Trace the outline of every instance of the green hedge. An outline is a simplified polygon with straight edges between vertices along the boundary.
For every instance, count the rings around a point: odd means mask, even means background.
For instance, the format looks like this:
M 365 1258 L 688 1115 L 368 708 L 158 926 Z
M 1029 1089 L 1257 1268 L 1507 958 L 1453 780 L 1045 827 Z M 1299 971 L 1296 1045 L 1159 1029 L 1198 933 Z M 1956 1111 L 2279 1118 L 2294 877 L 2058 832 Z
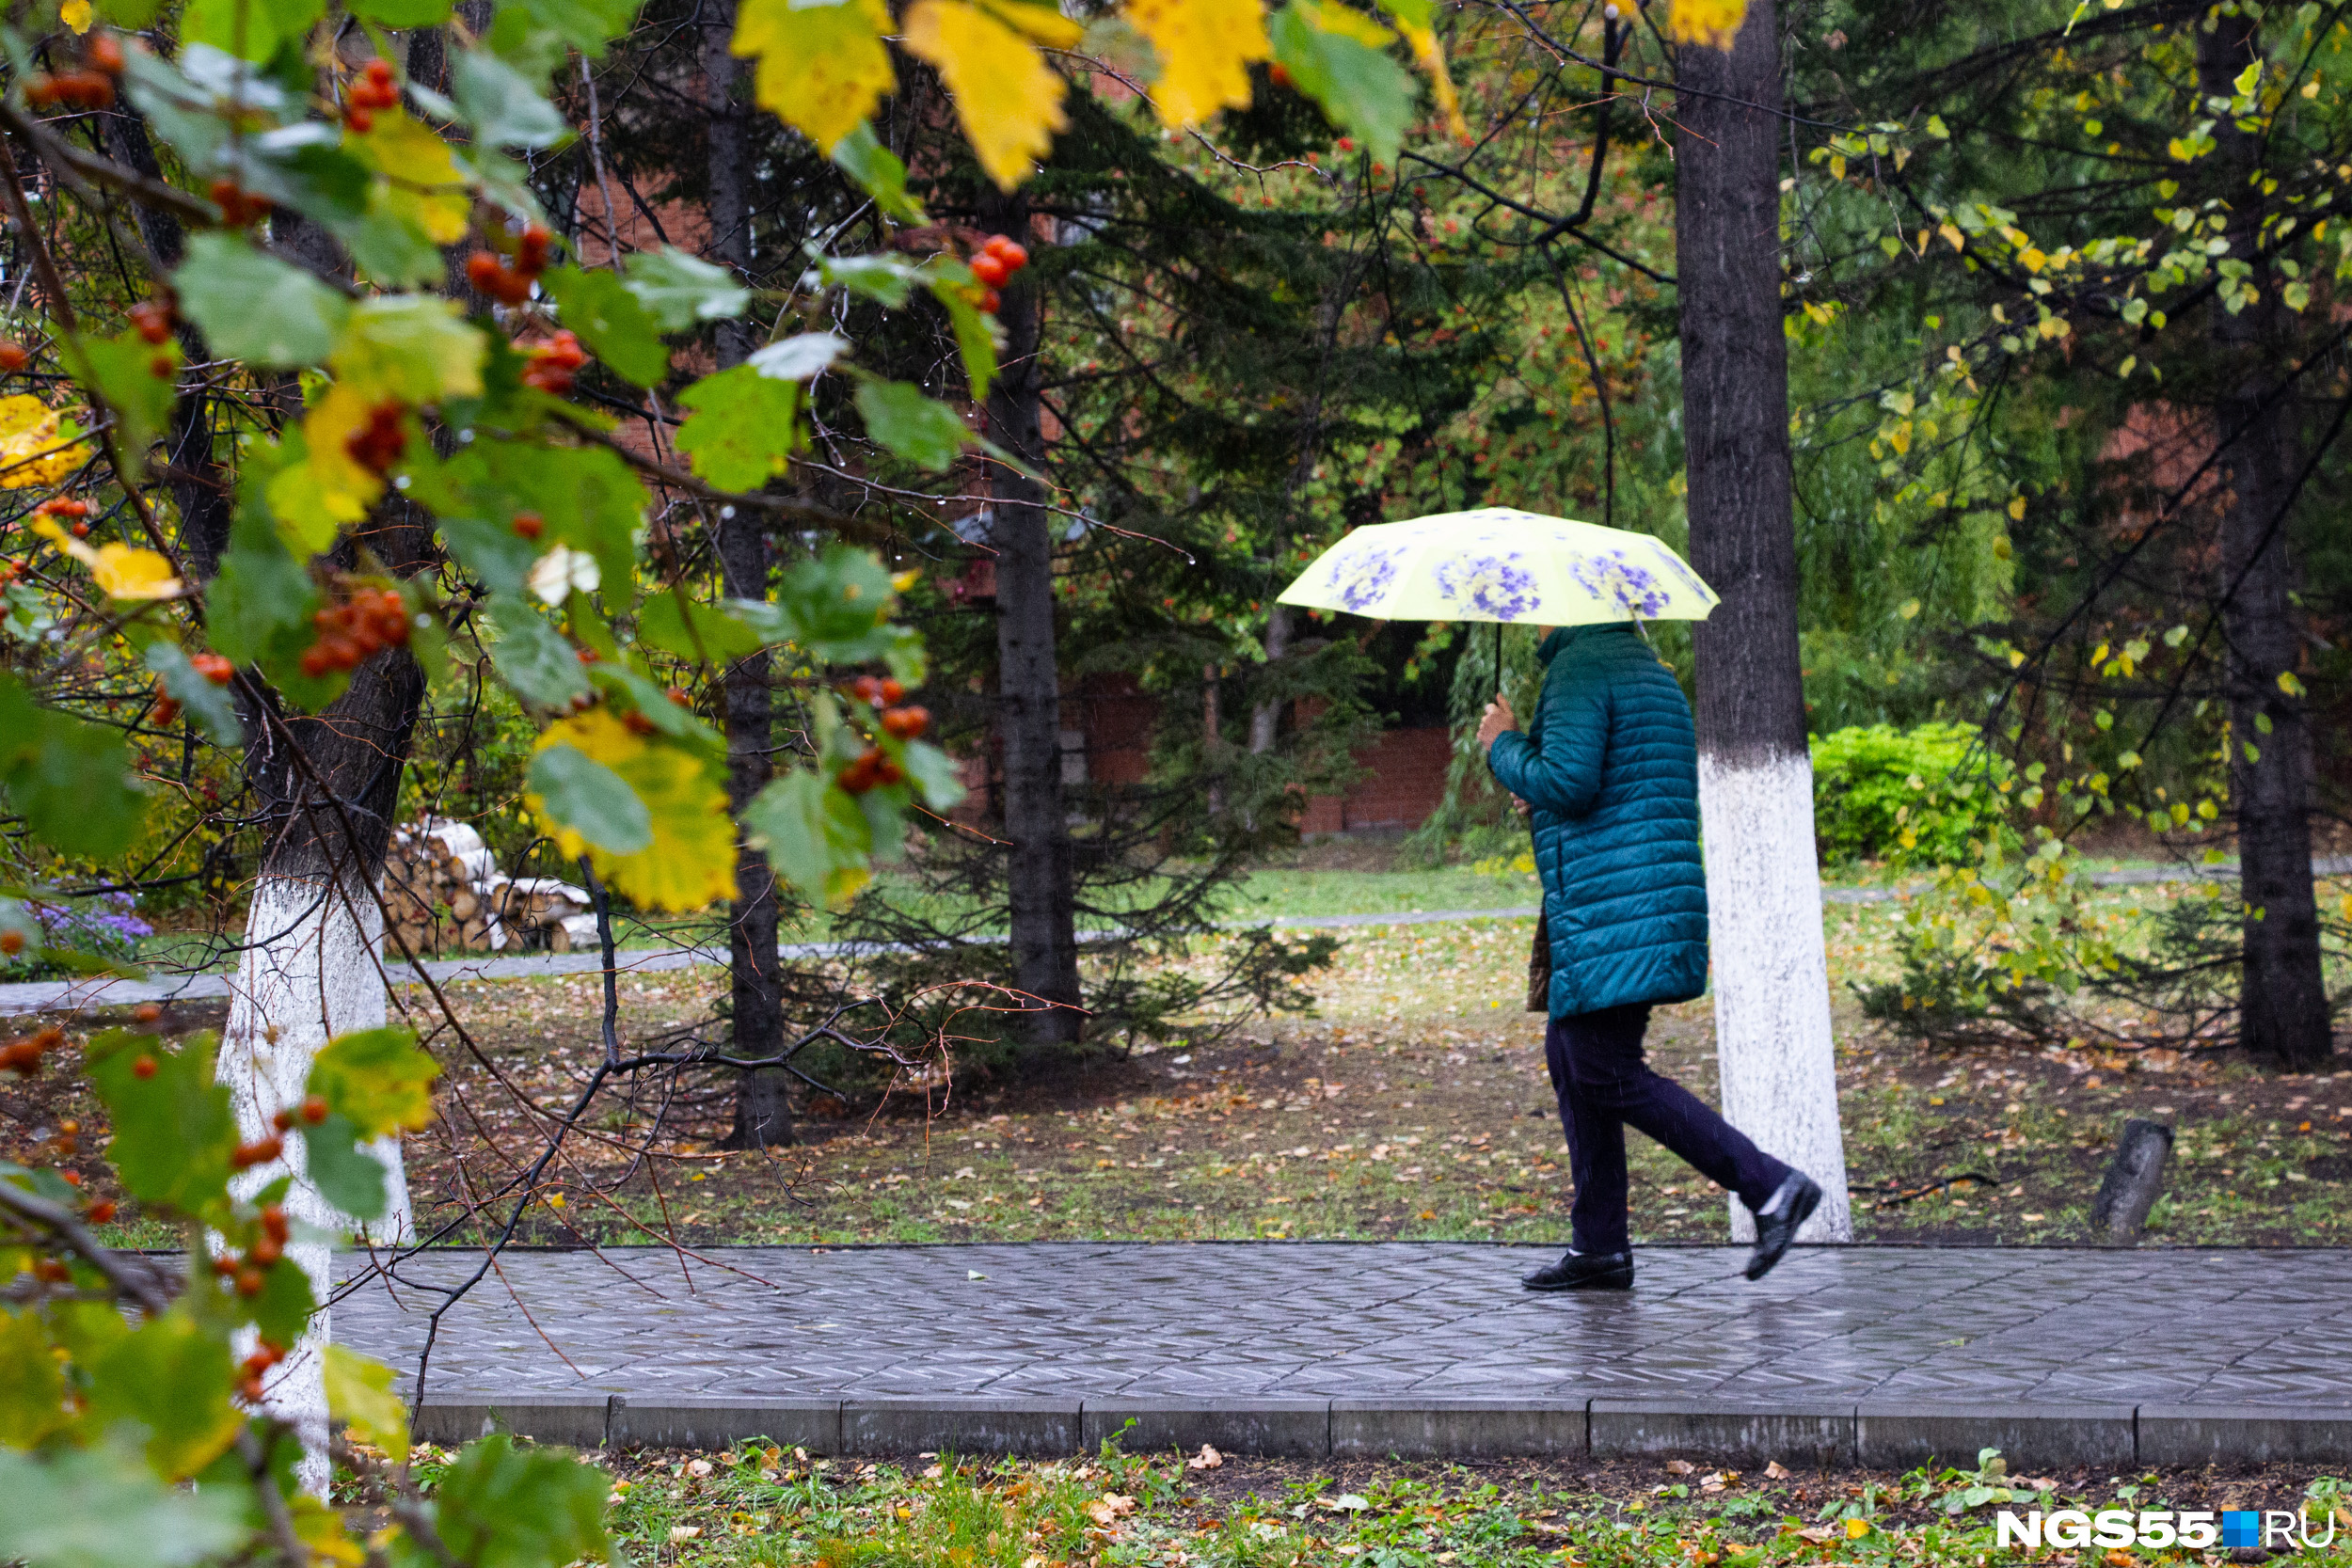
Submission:
M 2014 837 L 2006 821 L 2007 796 L 1996 787 L 2010 776 L 2008 764 L 1982 752 L 1977 730 L 1956 723 L 1928 723 L 1904 732 L 1885 724 L 1844 728 L 1812 740 L 1817 837 L 1825 864 L 1871 860 L 1898 867 L 1973 863 L 1987 843 Z

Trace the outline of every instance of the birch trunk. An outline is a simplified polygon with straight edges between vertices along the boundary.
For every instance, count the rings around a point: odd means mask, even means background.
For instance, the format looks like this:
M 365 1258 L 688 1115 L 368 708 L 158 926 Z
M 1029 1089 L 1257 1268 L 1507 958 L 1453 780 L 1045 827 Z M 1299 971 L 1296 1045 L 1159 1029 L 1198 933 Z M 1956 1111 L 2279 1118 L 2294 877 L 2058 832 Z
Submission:
M 1797 570 L 1790 483 L 1778 190 L 1781 85 L 1778 24 L 1772 0 L 1753 0 L 1731 52 L 1686 45 L 1677 52 L 1678 103 L 1677 230 L 1692 563 L 1724 599 L 1710 618 L 1695 626 L 1697 730 L 1723 1114 L 1738 1128 L 1820 1183 L 1825 1196 L 1801 1240 L 1851 1241 L 1851 1229 L 1840 1129 L 1797 627 Z M 1753 1239 L 1753 1219 L 1736 1196 L 1728 1202 L 1734 1239 Z

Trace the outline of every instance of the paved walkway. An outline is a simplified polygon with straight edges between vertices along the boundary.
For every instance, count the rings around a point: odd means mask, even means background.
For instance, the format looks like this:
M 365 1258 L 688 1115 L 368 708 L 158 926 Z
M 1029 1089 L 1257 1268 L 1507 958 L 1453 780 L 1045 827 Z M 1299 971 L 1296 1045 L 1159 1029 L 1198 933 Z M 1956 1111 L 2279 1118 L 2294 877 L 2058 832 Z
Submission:
M 859 1405 L 1089 1410 L 1166 1402 L 1203 1410 L 1327 1408 L 1352 1401 L 1422 1412 L 1455 1401 L 1522 1411 L 1571 1409 L 1595 1446 L 1613 1401 L 1691 1416 L 1774 1414 L 1828 1421 L 1850 1446 L 1856 1414 L 2037 1413 L 2097 1459 L 2131 1460 L 2137 1418 L 2157 1409 L 2238 1410 L 2238 1419 L 2321 1421 L 2352 1452 L 2352 1251 L 1801 1248 L 1760 1285 L 1739 1279 L 1737 1250 L 1645 1248 L 1632 1293 L 1534 1297 L 1516 1279 L 1549 1253 L 1509 1245 L 1397 1243 L 1056 1243 L 840 1249 L 725 1248 L 698 1263 L 658 1249 L 516 1253 L 445 1321 L 426 1390 L 432 1402 L 475 1410 L 534 1397 L 650 1412 L 839 1402 L 845 1424 Z M 433 1294 L 373 1283 L 335 1307 L 334 1337 L 405 1368 L 414 1367 Z M 478 1261 L 449 1253 L 402 1264 L 404 1280 L 437 1283 Z M 1741 1446 L 1722 1432 L 1693 1447 Z
M 180 1000 L 217 999 L 230 995 L 231 976 L 211 973 L 173 974 L 159 972 L 151 979 L 135 980 L 113 976 L 0 984 L 0 1017 Z M 421 966 L 437 983 L 540 977 L 601 972 L 597 954 L 532 952 L 506 956 L 485 954 L 424 961 Z M 1458 923 L 1470 920 L 1534 918 L 1537 905 L 1486 909 L 1405 911 L 1331 916 L 1272 917 L 1263 920 L 1217 922 L 1219 928 L 1239 928 L 1264 924 L 1279 928 L 1328 929 Z M 623 949 L 616 957 L 623 973 L 649 973 L 726 963 L 724 949 L 698 946 L 658 949 Z M 2138 885 L 2194 881 L 2237 875 L 2234 863 L 2189 871 L 2146 868 L 2097 872 L 2090 877 L 2097 885 Z M 1885 903 L 1898 895 L 1894 889 L 1825 887 L 1822 896 L 1830 904 Z M 780 945 L 784 958 L 831 958 L 856 953 L 862 944 L 842 942 Z M 2352 873 L 2352 857 L 2313 860 L 2315 877 Z M 404 965 L 387 963 L 392 984 L 416 984 Z M 1110 930 L 1080 933 L 1081 941 L 1109 940 L 1120 933 Z

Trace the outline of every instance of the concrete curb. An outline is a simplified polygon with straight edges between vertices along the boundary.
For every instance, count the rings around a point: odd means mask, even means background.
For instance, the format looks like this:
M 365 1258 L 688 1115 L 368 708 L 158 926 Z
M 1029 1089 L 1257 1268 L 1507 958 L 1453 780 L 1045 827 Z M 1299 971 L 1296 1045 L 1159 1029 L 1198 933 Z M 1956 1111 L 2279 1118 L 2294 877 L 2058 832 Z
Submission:
M 1628 1399 L 1575 1394 L 1555 1398 L 1188 1398 L 1119 1394 L 1075 1398 L 921 1395 L 828 1398 L 603 1395 L 500 1397 L 454 1393 L 427 1396 L 415 1415 L 416 1437 L 450 1447 L 496 1432 L 580 1448 L 719 1448 L 755 1437 L 820 1454 L 874 1456 L 941 1452 L 1055 1456 L 1090 1451 L 1113 1437 L 1130 1451 L 1196 1450 L 1204 1443 L 1232 1453 L 1302 1458 L 1473 1459 L 1525 1456 L 1603 1459 L 1677 1455 L 1732 1463 L 1904 1469 L 1933 1463 L 1974 1468 L 1980 1449 L 2000 1449 L 2014 1471 L 2273 1462 L 2340 1463 L 2352 1457 L 2352 1407 L 2026 1404 L 1975 1405 L 1936 1402 L 1713 1402 L 1703 1399 Z

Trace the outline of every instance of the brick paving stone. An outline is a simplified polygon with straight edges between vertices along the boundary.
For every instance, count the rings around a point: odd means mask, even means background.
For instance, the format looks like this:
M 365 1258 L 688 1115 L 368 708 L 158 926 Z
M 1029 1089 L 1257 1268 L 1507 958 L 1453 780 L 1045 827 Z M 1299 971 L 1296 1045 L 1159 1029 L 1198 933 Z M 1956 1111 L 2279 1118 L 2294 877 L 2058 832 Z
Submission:
M 1632 1293 L 1539 1298 L 1516 1282 L 1546 1251 L 1483 1243 L 987 1244 L 831 1249 L 718 1248 L 698 1261 L 651 1248 L 515 1252 L 444 1320 L 426 1380 L 436 1398 L 588 1394 L 858 1399 L 914 1396 L 1214 1398 L 1708 1399 L 1731 1404 L 1877 1401 L 2342 1408 L 2352 1361 L 2352 1251 L 1801 1248 L 1759 1285 L 1737 1278 L 1741 1253 L 1730 1248 L 1645 1248 Z M 479 1256 L 446 1251 L 403 1260 L 391 1288 L 378 1278 L 355 1285 L 334 1308 L 334 1337 L 413 1374 L 437 1284 L 472 1271 Z

